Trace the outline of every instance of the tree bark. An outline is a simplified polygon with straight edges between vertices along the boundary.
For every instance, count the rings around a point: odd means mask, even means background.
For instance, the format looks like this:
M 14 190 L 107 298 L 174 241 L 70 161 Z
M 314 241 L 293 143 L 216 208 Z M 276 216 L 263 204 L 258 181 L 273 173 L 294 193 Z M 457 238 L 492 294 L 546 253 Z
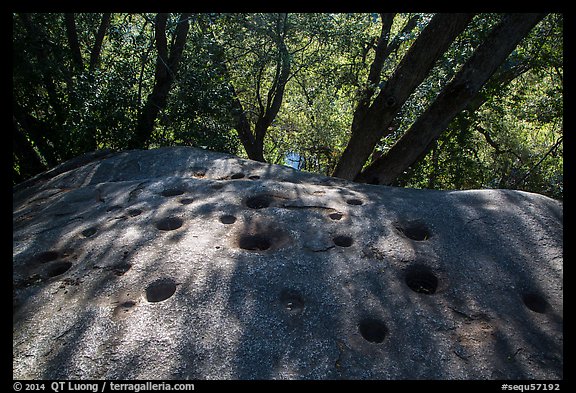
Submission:
M 470 101 L 518 44 L 546 14 L 507 14 L 485 40 L 476 50 L 454 78 L 441 92 L 430 106 L 388 152 L 365 169 L 355 180 L 359 182 L 368 182 L 372 184 L 389 184 L 429 151 L 433 143 L 456 115 L 468 105 Z
M 101 22 L 95 37 L 95 41 L 90 55 L 89 72 L 92 74 L 98 65 L 100 57 L 101 50 L 104 38 L 107 30 L 110 24 L 111 14 L 109 13 L 104 13 L 101 18 Z
M 75 17 L 73 13 L 65 13 L 64 15 L 65 19 L 66 33 L 69 45 L 71 52 L 73 63 L 78 73 L 81 73 L 83 69 L 83 62 L 77 32 L 76 26 Z
M 353 128 L 358 124 L 360 120 L 364 118 L 369 107 L 370 101 L 374 94 L 377 86 L 380 82 L 382 69 L 385 61 L 389 53 L 388 48 L 389 35 L 395 15 L 395 13 L 390 13 L 386 14 L 380 14 L 382 25 L 380 35 L 375 48 L 375 56 L 370 68 L 366 86 L 360 94 L 360 97 L 356 108 L 353 115 Z
M 153 131 L 155 121 L 160 111 L 166 107 L 168 94 L 176 75 L 181 56 L 183 52 L 189 28 L 189 20 L 190 14 L 182 13 L 178 21 L 178 25 L 176 29 L 174 41 L 169 54 L 166 35 L 166 27 L 169 14 L 159 13 L 156 17 L 155 33 L 156 39 L 156 45 L 158 53 L 155 72 L 155 82 L 152 93 L 148 97 L 139 117 L 135 132 L 132 139 L 129 144 L 129 148 L 148 148 L 149 139 Z
M 14 182 L 18 183 L 47 169 L 41 162 L 40 158 L 32 146 L 30 142 L 19 125 L 15 117 L 13 115 L 13 153 L 19 165 L 19 173 L 14 173 Z
M 37 147 L 41 154 L 44 158 L 49 167 L 55 166 L 59 161 L 60 157 L 57 155 L 49 136 L 53 135 L 57 132 L 52 129 L 50 125 L 30 115 L 27 110 L 19 105 L 13 97 L 13 116 L 19 126 L 25 131 L 29 138 Z
M 358 175 L 379 140 L 390 132 L 388 129 L 396 114 L 411 94 L 426 77 L 437 61 L 448 48 L 455 38 L 464 30 L 471 20 L 474 14 L 436 14 L 419 36 L 405 55 L 392 76 L 387 82 L 363 117 L 354 124 L 350 140 L 337 165 L 334 176 L 351 180 Z

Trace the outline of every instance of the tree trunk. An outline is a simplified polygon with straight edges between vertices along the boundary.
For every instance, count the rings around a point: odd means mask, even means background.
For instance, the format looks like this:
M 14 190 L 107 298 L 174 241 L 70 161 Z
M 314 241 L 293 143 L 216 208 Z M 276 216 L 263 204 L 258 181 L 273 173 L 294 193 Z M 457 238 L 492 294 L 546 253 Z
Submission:
M 33 148 L 30 142 L 22 130 L 14 116 L 13 117 L 13 153 L 18 163 L 19 169 L 19 173 L 14 173 L 14 183 L 18 183 L 47 169 L 42 163 L 39 156 Z
M 80 46 L 79 44 L 74 13 L 65 13 L 64 15 L 65 19 L 66 33 L 68 41 L 72 56 L 73 63 L 78 73 L 81 73 L 83 69 L 83 64 Z
M 102 46 L 103 41 L 107 30 L 110 24 L 111 14 L 109 13 L 103 13 L 100 25 L 95 37 L 95 41 L 90 55 L 89 72 L 92 74 L 98 65 Z
M 55 166 L 60 160 L 48 136 L 53 135 L 57 132 L 46 123 L 37 119 L 28 113 L 26 109 L 20 106 L 13 97 L 13 116 L 19 126 L 25 131 L 29 138 L 36 146 L 49 167 Z
M 393 74 L 362 118 L 357 121 L 352 128 L 352 135 L 344 152 L 337 165 L 334 176 L 352 180 L 359 174 L 364 164 L 381 138 L 389 134 L 389 127 L 395 116 L 410 95 L 426 77 L 437 61 L 448 48 L 455 38 L 464 30 L 471 20 L 474 14 L 436 14 L 409 49 Z
M 370 101 L 374 94 L 377 86 L 380 82 L 382 70 L 385 61 L 390 52 L 386 49 L 388 48 L 389 35 L 395 15 L 395 13 L 389 13 L 387 14 L 380 14 L 382 27 L 379 38 L 376 45 L 374 59 L 370 67 L 366 88 L 360 93 L 360 97 L 356 108 L 353 115 L 353 128 L 363 119 L 369 107 Z
M 158 13 L 156 17 L 155 33 L 156 39 L 156 45 L 158 53 L 155 74 L 155 82 L 152 93 L 148 97 L 139 117 L 135 132 L 133 137 L 129 144 L 129 148 L 144 148 L 148 147 L 149 139 L 153 131 L 155 121 L 160 111 L 166 107 L 168 94 L 176 75 L 181 56 L 183 52 L 189 28 L 189 20 L 190 14 L 182 13 L 179 19 L 175 38 L 169 54 L 166 35 L 166 27 L 168 18 L 168 14 L 162 14 Z
M 277 27 L 277 35 L 274 36 L 278 50 L 278 56 L 276 66 L 276 71 L 272 85 L 266 95 L 265 106 L 259 88 L 259 83 L 256 89 L 257 98 L 260 108 L 254 127 L 254 132 L 251 131 L 251 126 L 242 105 L 235 92 L 234 88 L 230 83 L 230 88 L 233 93 L 234 107 L 233 115 L 236 124 L 235 127 L 237 131 L 241 142 L 249 158 L 256 161 L 265 162 L 264 153 L 264 140 L 268 129 L 276 117 L 282 104 L 285 87 L 290 77 L 291 64 L 290 55 L 285 43 L 284 36 L 286 32 L 287 24 L 287 14 L 283 14 L 278 16 Z M 228 70 L 223 66 L 224 71 L 228 77 Z
M 360 174 L 355 180 L 361 182 L 368 182 L 372 184 L 389 184 L 429 151 L 433 143 L 456 115 L 468 105 L 470 101 L 518 44 L 546 14 L 509 14 L 497 25 L 486 39 L 478 48 L 453 79 L 442 91 L 431 105 L 385 155 L 373 163 Z

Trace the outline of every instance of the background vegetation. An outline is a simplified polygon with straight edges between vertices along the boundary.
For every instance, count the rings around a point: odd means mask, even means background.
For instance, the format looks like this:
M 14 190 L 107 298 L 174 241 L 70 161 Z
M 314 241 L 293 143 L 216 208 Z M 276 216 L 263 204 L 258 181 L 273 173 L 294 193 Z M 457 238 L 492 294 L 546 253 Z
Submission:
M 563 18 L 561 14 L 526 16 L 495 14 L 458 15 L 422 14 L 68 14 L 13 14 L 13 184 L 17 183 L 73 157 L 97 149 L 151 148 L 170 145 L 196 146 L 278 164 L 291 164 L 302 169 L 364 182 L 433 189 L 506 188 L 538 192 L 561 200 L 563 193 Z

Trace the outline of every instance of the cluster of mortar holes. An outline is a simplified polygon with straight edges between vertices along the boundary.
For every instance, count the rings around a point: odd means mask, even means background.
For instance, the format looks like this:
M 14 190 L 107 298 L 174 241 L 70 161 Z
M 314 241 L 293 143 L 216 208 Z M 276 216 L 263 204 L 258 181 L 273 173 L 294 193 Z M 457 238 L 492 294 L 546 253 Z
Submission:
M 179 202 L 182 204 L 187 205 L 187 204 L 191 204 L 193 202 L 193 198 L 182 198 Z
M 176 289 L 176 284 L 173 279 L 169 278 L 164 278 L 155 281 L 148 285 L 146 289 L 146 297 L 147 301 L 152 303 L 156 302 L 160 302 L 168 299 L 175 293 Z
M 241 172 L 237 172 L 239 173 L 235 173 L 230 176 L 230 178 L 234 180 L 241 179 L 245 177 L 245 174 Z
M 351 199 L 346 200 L 346 203 L 350 205 L 362 205 L 363 203 L 363 201 L 359 199 L 355 198 L 351 198 Z
M 369 342 L 378 344 L 382 343 L 385 339 L 389 332 L 388 328 L 384 322 L 378 319 L 369 317 L 361 320 L 358 326 L 359 331 L 362 337 Z
M 242 249 L 250 251 L 264 251 L 269 249 L 272 244 L 270 240 L 266 235 L 260 234 L 246 234 L 241 236 L 240 236 L 238 245 Z
M 267 195 L 258 195 L 250 197 L 246 200 L 246 206 L 253 209 L 259 209 L 269 207 L 271 203 L 271 197 Z
M 224 224 L 232 224 L 236 222 L 236 217 L 232 215 L 222 215 L 220 218 L 220 222 Z
M 344 235 L 338 235 L 333 238 L 333 240 L 334 244 L 340 247 L 349 247 L 353 244 L 353 240 L 350 236 Z
M 419 221 L 414 221 L 408 223 L 404 225 L 396 225 L 397 230 L 403 234 L 410 239 L 417 241 L 422 241 L 430 239 L 430 232 L 426 225 Z
M 284 309 L 288 312 L 292 314 L 297 314 L 301 313 L 304 309 L 305 305 L 304 299 L 298 291 L 291 289 L 283 289 L 280 293 L 280 301 Z
M 329 214 L 329 218 L 336 221 L 337 220 L 341 220 L 343 216 L 343 213 L 339 212 L 334 212 Z
M 183 188 L 179 187 L 172 187 L 174 188 L 169 188 L 162 191 L 161 194 L 162 196 L 167 197 L 171 197 L 181 195 L 185 193 L 185 191 Z
M 183 219 L 176 217 L 166 217 L 161 219 L 156 223 L 156 225 L 157 229 L 165 231 L 169 231 L 177 229 L 181 227 L 183 223 Z
M 438 279 L 436 275 L 427 267 L 422 265 L 416 265 L 407 269 L 405 276 L 405 282 L 408 287 L 412 290 L 417 293 L 429 295 L 435 294 L 438 288 Z
M 534 312 L 542 314 L 546 312 L 549 306 L 547 302 L 541 295 L 534 293 L 526 293 L 521 297 L 524 303 L 527 308 Z

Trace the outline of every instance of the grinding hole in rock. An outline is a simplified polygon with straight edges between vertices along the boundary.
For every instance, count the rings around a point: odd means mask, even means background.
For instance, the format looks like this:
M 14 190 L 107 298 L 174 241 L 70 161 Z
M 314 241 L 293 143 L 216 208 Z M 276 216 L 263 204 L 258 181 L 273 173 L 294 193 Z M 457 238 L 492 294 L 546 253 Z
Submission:
M 136 304 L 137 303 L 131 300 L 128 300 L 116 306 L 113 313 L 116 316 L 118 316 L 129 312 Z
M 59 252 L 54 250 L 50 250 L 50 251 L 43 252 L 39 254 L 35 257 L 35 260 L 41 263 L 44 263 L 52 261 L 58 258 L 59 256 Z
M 224 224 L 232 224 L 236 222 L 236 217 L 232 215 L 224 215 L 220 217 L 220 222 Z
M 333 220 L 340 220 L 343 216 L 343 214 L 338 212 L 334 212 L 329 214 L 329 218 Z
M 81 234 L 85 237 L 90 237 L 96 233 L 97 231 L 97 227 L 91 227 L 82 231 Z
M 265 251 L 271 247 L 271 243 L 270 239 L 266 236 L 261 234 L 256 234 L 252 235 L 242 235 L 239 240 L 239 247 L 246 250 L 253 251 Z
M 248 177 L 251 180 L 259 180 L 260 178 L 260 176 L 258 175 L 252 175 Z
M 168 188 L 161 192 L 161 195 L 165 197 L 170 197 L 184 194 L 185 190 L 183 188 L 177 187 L 173 187 L 175 188 Z
M 351 198 L 351 199 L 346 200 L 346 203 L 350 205 L 362 205 L 363 203 L 363 201 L 359 199 L 355 198 Z
M 176 289 L 176 283 L 172 279 L 168 278 L 164 278 L 153 282 L 146 287 L 146 298 L 148 302 L 160 302 L 165 300 L 171 297 L 175 293 Z
M 534 312 L 539 313 L 543 313 L 547 312 L 548 304 L 545 299 L 541 296 L 537 294 L 533 293 L 528 293 L 523 295 L 522 299 L 527 308 Z
M 167 217 L 160 220 L 156 223 L 156 227 L 160 230 L 169 231 L 177 229 L 181 227 L 183 223 L 183 220 L 177 217 Z
M 47 272 L 47 276 L 49 277 L 53 277 L 58 276 L 63 274 L 67 271 L 72 267 L 72 263 L 70 262 L 64 261 L 60 261 L 52 264 Z
M 117 276 L 121 276 L 125 274 L 132 266 L 130 263 L 120 263 L 113 266 L 112 265 L 111 271 Z
M 245 177 L 245 174 L 240 172 L 238 173 L 236 173 L 231 176 L 231 179 L 241 179 Z
M 265 208 L 269 206 L 271 202 L 271 198 L 267 195 L 257 195 L 252 197 L 251 197 L 246 200 L 246 206 L 253 209 L 258 209 Z
M 344 235 L 338 235 L 333 238 L 333 241 L 335 245 L 342 247 L 349 247 L 353 244 L 353 240 L 351 237 Z
M 135 217 L 141 214 L 142 212 L 142 210 L 141 209 L 133 208 L 128 210 L 128 215 L 131 217 Z
M 190 204 L 194 201 L 193 200 L 192 198 L 184 198 L 180 200 L 180 203 L 183 204 Z
M 285 310 L 289 312 L 294 314 L 302 312 L 304 308 L 304 301 L 302 297 L 298 291 L 291 289 L 283 289 L 280 294 L 280 301 Z
M 358 327 L 361 335 L 364 339 L 370 342 L 380 344 L 378 343 L 382 343 L 388 334 L 388 329 L 385 323 L 377 319 L 373 318 L 366 318 L 361 320 Z
M 436 293 L 438 286 L 438 278 L 428 267 L 420 265 L 416 265 L 408 269 L 405 276 L 405 281 L 407 286 L 415 292 L 422 294 L 428 294 L 428 295 Z
M 412 221 L 414 222 L 409 222 L 404 225 L 396 225 L 397 230 L 403 234 L 410 239 L 417 241 L 422 241 L 430 239 L 430 234 L 428 229 L 425 224 L 419 221 Z

